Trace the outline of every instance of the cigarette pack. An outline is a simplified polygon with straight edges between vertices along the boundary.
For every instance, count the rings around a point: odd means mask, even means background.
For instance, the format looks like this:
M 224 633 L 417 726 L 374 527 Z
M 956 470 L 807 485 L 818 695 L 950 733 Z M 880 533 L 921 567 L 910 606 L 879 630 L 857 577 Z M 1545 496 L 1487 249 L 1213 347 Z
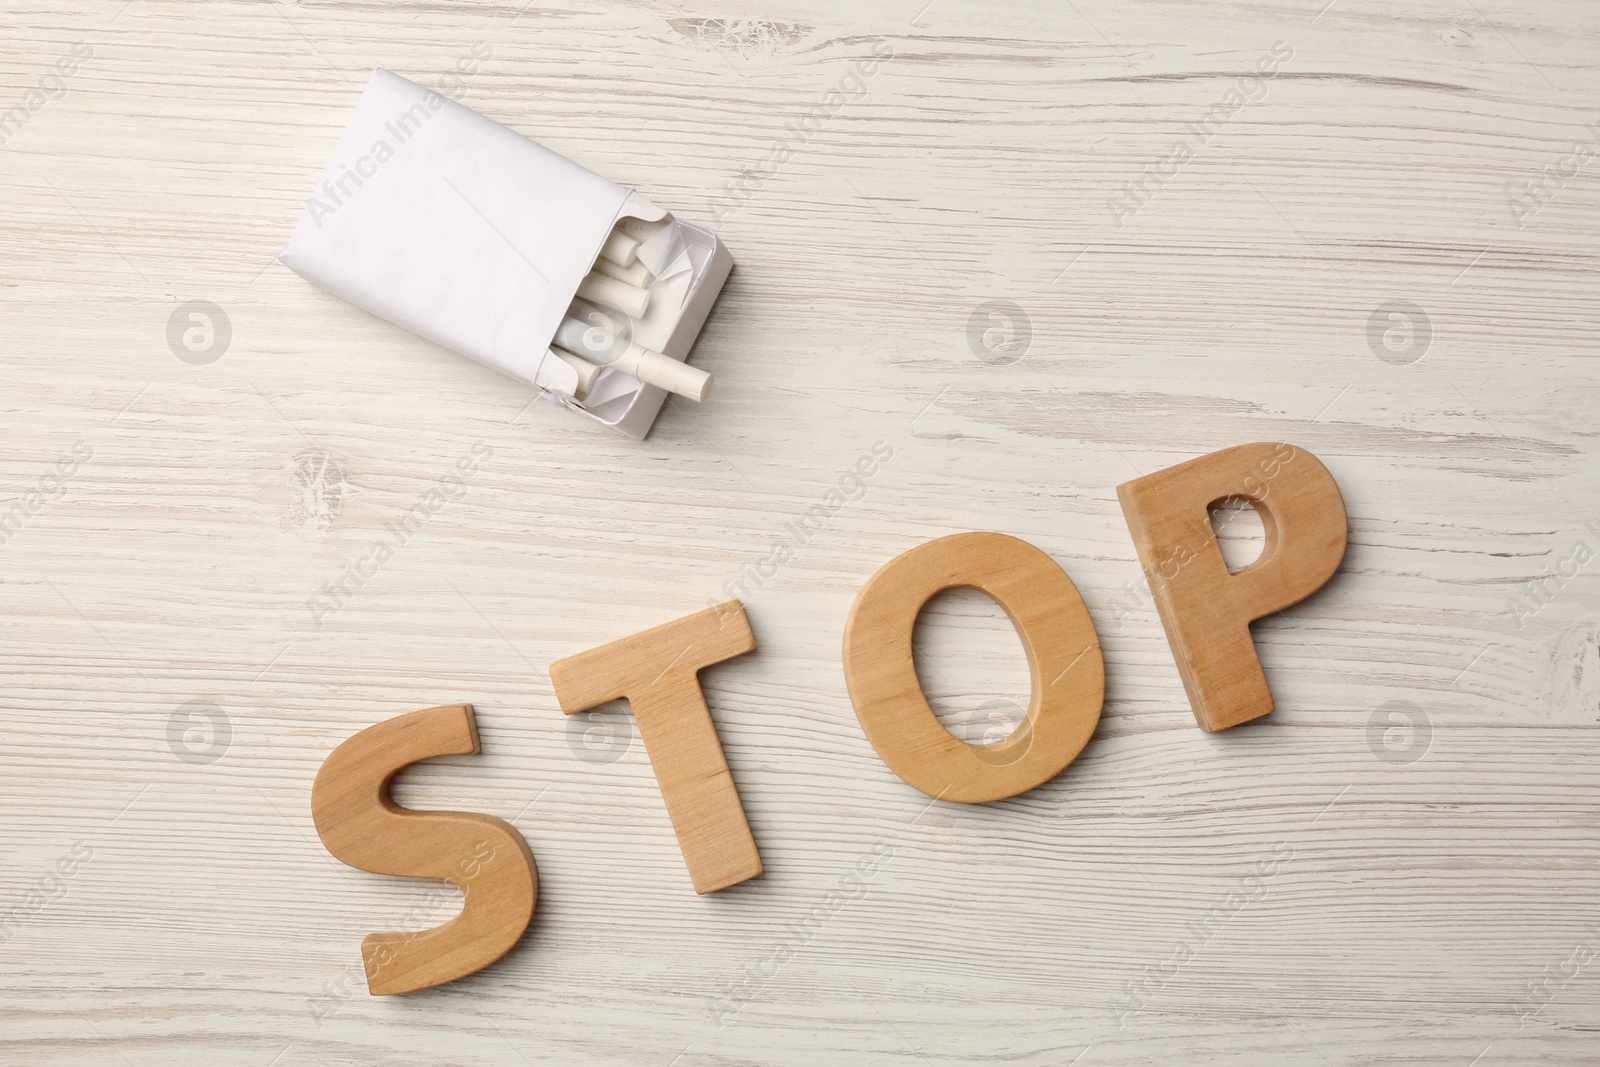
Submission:
M 608 315 L 607 327 L 675 360 L 685 360 L 732 266 L 732 256 L 709 227 L 685 220 L 454 101 L 386 70 L 375 70 L 280 260 L 291 270 L 354 305 L 542 390 L 548 399 L 639 439 L 644 438 L 668 394 L 608 365 L 581 401 L 573 399 L 578 372 L 551 353 L 552 340 L 615 227 L 629 219 L 653 224 L 635 254 L 648 273 L 649 304 L 642 316 Z

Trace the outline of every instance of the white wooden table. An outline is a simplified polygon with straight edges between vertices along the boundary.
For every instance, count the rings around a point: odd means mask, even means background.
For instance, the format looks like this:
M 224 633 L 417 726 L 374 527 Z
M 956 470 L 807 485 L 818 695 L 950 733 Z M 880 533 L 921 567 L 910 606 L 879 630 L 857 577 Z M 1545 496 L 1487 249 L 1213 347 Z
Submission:
M 950 0 L 844 4 L 439 2 L 0 3 L 1 152 L 0 302 L 6 333 L 0 459 L 1 716 L 0 1059 L 28 1064 L 700 1064 L 1593 1063 L 1600 1059 L 1600 735 L 1600 393 L 1595 356 L 1600 116 L 1595 4 L 1476 0 L 992 5 Z M 719 379 L 707 405 L 671 404 L 643 444 L 531 399 L 529 390 L 340 303 L 273 263 L 372 66 L 431 85 L 687 217 L 717 221 L 739 264 L 692 358 Z M 931 805 L 876 758 L 853 715 L 840 670 L 841 628 L 857 587 L 887 559 L 922 540 L 973 528 L 1025 537 L 1064 565 L 1096 616 L 1108 669 L 1105 717 L 1078 763 L 1036 791 L 990 806 Z M 1341 573 L 1316 597 L 1255 629 L 1279 710 L 1261 722 L 1213 736 L 1195 727 L 1115 499 L 1115 484 L 1227 445 L 1290 440 L 1323 458 L 1347 495 L 1352 542 Z M 442 990 L 374 999 L 361 987 L 359 941 L 369 931 L 435 926 L 456 907 L 431 884 L 358 873 L 331 858 L 311 827 L 309 784 L 326 753 L 359 728 L 418 707 L 465 701 L 477 706 L 485 751 L 406 771 L 401 803 L 488 812 L 514 821 L 538 857 L 541 895 L 529 934 L 504 961 Z M 692 893 L 647 757 L 621 709 L 586 723 L 559 715 L 545 668 L 554 659 L 699 609 L 745 576 L 757 652 L 706 672 L 707 693 L 768 873 L 708 899 Z M 997 737 L 1028 699 L 1021 647 L 992 601 L 949 593 L 930 606 L 918 634 L 927 691 L 964 738 Z M 467 486 L 320 627 L 306 605 L 476 445 L 493 451 Z M 877 441 L 893 456 L 802 542 L 790 530 Z M 796 926 L 873 850 L 889 857 L 857 896 L 812 927 Z M 181 337 L 190 300 L 222 308 L 232 333 Z M 827 116 L 790 152 L 773 146 L 817 107 Z M 849 70 L 876 48 L 893 54 L 857 87 Z M 1226 523 L 1230 551 L 1249 559 L 1249 526 Z M 1240 84 L 1278 46 L 1275 76 Z

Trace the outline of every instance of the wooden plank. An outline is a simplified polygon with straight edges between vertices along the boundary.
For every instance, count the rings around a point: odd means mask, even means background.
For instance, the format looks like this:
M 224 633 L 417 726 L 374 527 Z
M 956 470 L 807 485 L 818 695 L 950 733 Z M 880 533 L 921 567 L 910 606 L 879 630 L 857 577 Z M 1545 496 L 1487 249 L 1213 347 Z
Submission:
M 44 4 L 0 3 L 0 113 L 15 107 L 81 41 L 94 53 L 1 149 L 0 306 L 6 322 L 0 517 L 23 505 L 0 543 L 3 837 L 0 1059 L 43 1064 L 483 1062 L 867 1064 L 1418 1063 L 1571 1063 L 1589 1061 L 1600 986 L 1573 949 L 1593 945 L 1600 772 L 1600 585 L 1579 544 L 1600 550 L 1594 317 L 1600 221 L 1594 163 L 1572 155 L 1595 136 L 1594 16 L 1581 5 L 1457 0 L 1039 4 L 670 5 L 194 0 Z M 671 403 L 642 445 L 545 405 L 503 378 L 358 312 L 273 265 L 372 65 L 438 88 L 683 215 L 715 221 L 739 263 L 692 357 L 718 381 L 704 406 Z M 1033 543 L 1067 569 L 1094 617 L 1106 661 L 1105 713 L 1079 759 L 1045 786 L 991 806 L 932 805 L 879 760 L 851 711 L 839 650 L 858 587 L 903 550 L 965 530 L 996 530 Z M 1115 485 L 1247 441 L 1293 441 L 1325 462 L 1347 499 L 1350 547 L 1338 574 L 1313 598 L 1252 628 L 1277 710 L 1218 736 L 1197 729 L 1116 499 Z M 368 997 L 353 947 L 372 930 L 426 930 L 457 912 L 455 890 L 347 869 L 319 845 L 308 799 L 321 760 L 387 709 L 473 704 L 485 751 L 403 770 L 398 804 L 496 814 L 524 834 L 541 869 L 539 912 L 519 946 L 471 979 L 403 998 Z M 702 676 L 766 873 L 704 899 L 687 893 L 671 825 L 631 719 L 610 709 L 562 717 L 547 670 L 559 658 L 728 598 L 741 599 L 761 647 Z M 935 712 L 963 740 L 999 738 L 1028 706 L 1027 660 L 1001 609 L 978 593 L 936 596 L 917 627 L 917 670 Z M 214 362 L 186 362 L 168 343 L 169 321 L 193 299 L 224 309 L 232 337 Z M 1281 40 L 1294 50 L 1259 92 L 1239 84 Z M 798 144 L 792 126 L 838 91 L 845 102 Z M 1225 554 L 1260 542 L 1243 517 L 1220 532 Z M 429 517 L 400 544 L 390 527 L 425 502 Z M 1215 122 L 1231 90 L 1256 96 Z M 356 591 L 313 610 L 341 578 Z

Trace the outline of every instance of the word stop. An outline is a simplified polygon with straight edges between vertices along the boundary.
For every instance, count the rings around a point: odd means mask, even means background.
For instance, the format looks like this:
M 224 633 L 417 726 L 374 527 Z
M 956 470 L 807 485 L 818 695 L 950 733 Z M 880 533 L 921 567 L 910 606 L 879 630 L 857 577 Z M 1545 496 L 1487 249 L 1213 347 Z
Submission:
M 937 538 L 893 558 L 863 585 L 845 623 L 843 661 L 847 686 L 862 729 L 882 760 L 906 782 L 936 799 L 965 803 L 989 802 L 1030 790 L 1060 773 L 1088 743 L 1102 712 L 1105 665 L 1092 618 L 1066 571 L 1037 547 L 1001 533 L 970 532 Z M 1283 443 L 1254 443 L 1225 449 L 1118 486 L 1119 500 L 1194 714 L 1204 730 L 1219 731 L 1267 714 L 1275 706 L 1251 636 L 1249 624 L 1306 598 L 1334 574 L 1346 551 L 1347 519 L 1340 491 L 1324 464 L 1303 449 Z M 373 872 L 448 880 L 465 893 L 460 915 L 421 933 L 371 933 L 361 945 L 372 994 L 404 993 L 464 977 L 498 959 L 519 940 L 534 912 L 538 883 L 532 854 L 518 830 L 490 815 L 401 809 L 390 797 L 390 782 L 399 769 L 429 757 L 480 751 L 472 707 L 455 705 L 407 713 L 367 728 L 340 744 L 319 769 L 312 791 L 313 817 L 324 847 L 350 866 Z M 620 698 L 631 705 L 696 893 L 711 893 L 761 874 L 762 863 L 699 682 L 699 670 L 753 650 L 755 641 L 742 606 L 736 599 L 556 662 L 549 669 L 560 710 L 571 715 Z M 919 612 L 937 592 L 957 585 L 978 588 L 1002 605 L 1019 634 L 1029 662 L 1032 697 L 1024 720 L 1007 738 L 990 746 L 963 743 L 940 724 L 916 679 L 911 638 Z M 1256 563 L 1230 574 L 1210 523 L 1210 506 L 1229 499 L 1247 500 L 1262 516 L 1266 542 Z

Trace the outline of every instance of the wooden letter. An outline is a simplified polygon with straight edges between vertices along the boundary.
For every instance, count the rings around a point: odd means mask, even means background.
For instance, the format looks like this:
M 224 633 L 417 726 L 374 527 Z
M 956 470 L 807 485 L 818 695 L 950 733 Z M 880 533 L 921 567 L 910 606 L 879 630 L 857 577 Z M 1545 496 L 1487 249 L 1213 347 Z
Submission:
M 389 796 L 390 780 L 403 767 L 428 757 L 477 753 L 481 749 L 471 705 L 438 706 L 394 717 L 359 732 L 338 746 L 322 764 L 313 785 L 312 810 L 317 831 L 327 849 L 344 863 L 373 873 L 449 880 L 464 891 L 462 912 L 441 926 L 415 933 L 372 933 L 363 940 L 362 951 L 371 995 L 404 993 L 445 983 L 470 974 L 499 959 L 519 940 L 534 911 L 538 880 L 531 852 L 520 832 L 498 818 L 470 812 L 415 811 L 397 806 Z
M 624 697 L 631 706 L 676 833 L 695 891 L 703 895 L 760 875 L 763 867 L 698 680 L 698 670 L 752 650 L 756 644 L 739 601 L 731 601 L 553 663 L 549 671 L 563 712 L 570 715 Z
M 1024 792 L 1054 777 L 1078 755 L 1095 729 L 1103 703 L 1104 665 L 1094 625 L 1073 582 L 1049 556 L 1022 540 L 994 533 L 976 532 L 946 536 L 913 548 L 888 562 L 865 583 L 850 612 L 844 638 L 845 677 L 858 718 L 877 753 L 902 779 L 932 797 L 966 803 L 990 802 Z M 936 592 L 954 586 L 970 586 L 985 592 L 1003 606 L 1021 637 L 1030 666 L 1031 700 L 1025 720 L 1007 738 L 993 745 L 969 745 L 950 734 L 938 720 L 921 689 L 914 667 L 912 637 L 919 611 Z
M 1275 706 L 1249 630 L 1250 622 L 1299 602 L 1323 585 L 1339 567 L 1347 542 L 1347 522 L 1343 499 L 1331 474 L 1315 456 L 1292 445 L 1268 442 L 1233 446 L 1118 486 L 1119 499 L 1196 719 L 1203 729 L 1216 732 L 1269 713 Z M 1233 496 L 1248 499 L 1264 521 L 1265 543 L 1258 561 L 1231 575 L 1216 542 L 1209 514 L 1210 505 Z

